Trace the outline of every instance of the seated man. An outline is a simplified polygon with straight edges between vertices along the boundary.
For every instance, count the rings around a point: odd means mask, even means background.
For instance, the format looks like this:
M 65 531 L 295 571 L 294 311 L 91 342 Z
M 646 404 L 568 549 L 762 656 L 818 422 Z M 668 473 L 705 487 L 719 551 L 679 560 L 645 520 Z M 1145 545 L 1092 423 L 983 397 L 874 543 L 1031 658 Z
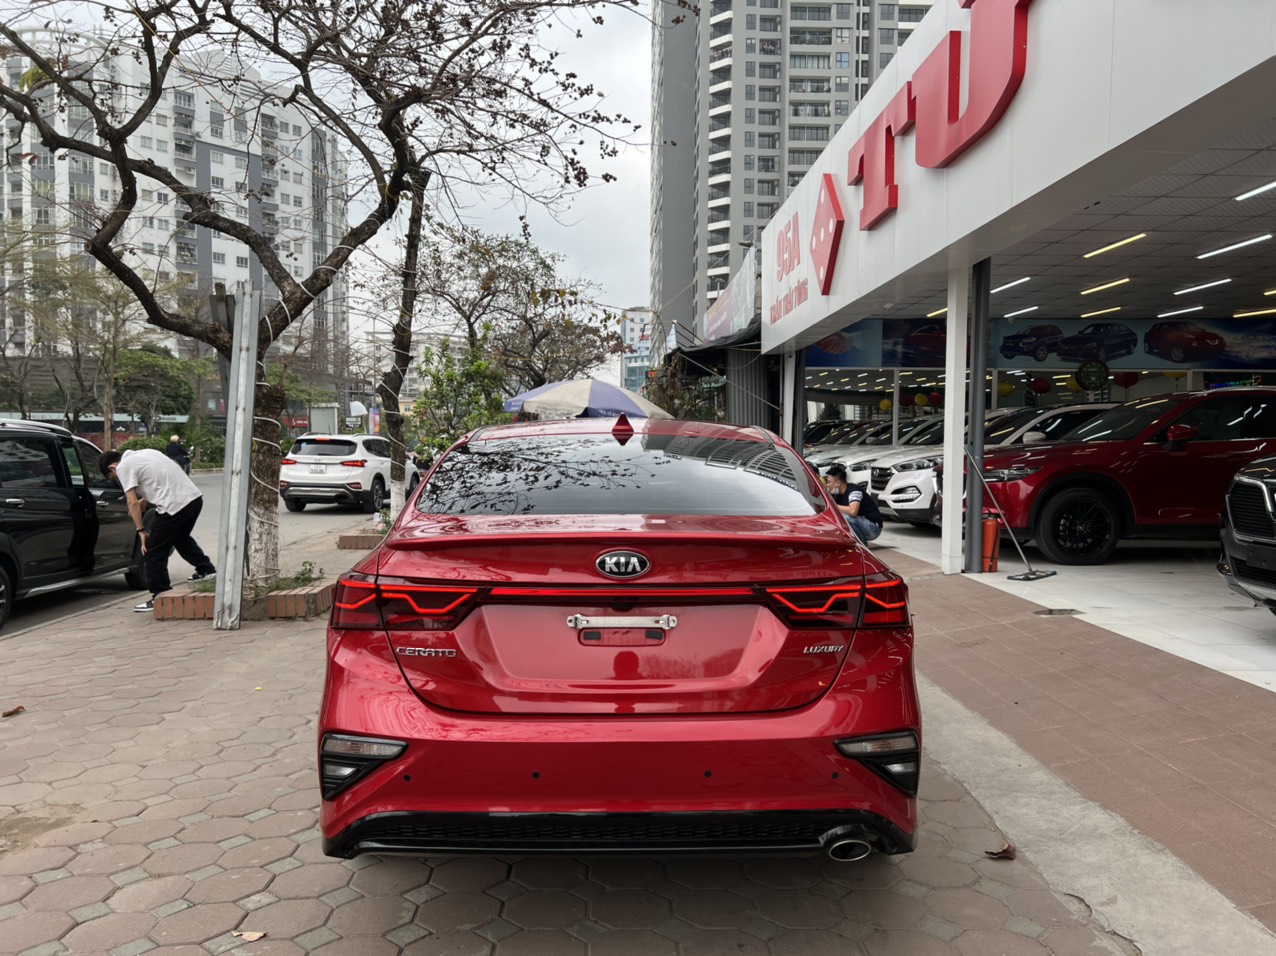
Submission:
M 862 544 L 876 539 L 880 535 L 883 524 L 883 520 L 874 498 L 861 486 L 849 486 L 847 472 L 842 465 L 834 465 L 826 472 L 825 481 L 831 496 L 840 511 L 845 515 L 848 524 Z

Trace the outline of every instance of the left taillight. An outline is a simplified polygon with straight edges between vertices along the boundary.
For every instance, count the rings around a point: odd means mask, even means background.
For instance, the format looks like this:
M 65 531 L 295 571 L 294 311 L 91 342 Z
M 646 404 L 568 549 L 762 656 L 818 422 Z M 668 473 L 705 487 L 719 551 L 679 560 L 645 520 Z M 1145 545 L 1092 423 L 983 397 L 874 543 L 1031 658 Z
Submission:
M 340 465 L 350 467 L 361 468 L 367 465 L 367 459 L 348 459 L 340 462 Z
M 911 622 L 907 598 L 907 588 L 901 577 L 893 572 L 884 572 L 866 577 L 861 627 L 902 627 L 909 626 Z
M 338 580 L 329 625 L 336 629 L 359 629 L 380 628 L 397 631 L 410 630 L 445 630 L 455 628 L 474 606 L 478 592 L 477 587 L 432 583 L 385 577 L 376 578 L 351 572 Z
M 293 465 L 297 464 L 296 459 L 284 457 L 280 462 L 281 466 Z

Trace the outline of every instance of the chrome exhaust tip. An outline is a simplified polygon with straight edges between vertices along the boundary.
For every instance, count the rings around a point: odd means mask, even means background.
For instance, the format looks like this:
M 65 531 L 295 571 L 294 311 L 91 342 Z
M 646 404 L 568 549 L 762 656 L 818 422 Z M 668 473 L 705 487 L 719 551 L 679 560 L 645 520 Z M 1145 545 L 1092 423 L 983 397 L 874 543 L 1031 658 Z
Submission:
M 873 849 L 872 845 L 863 837 L 862 833 L 854 830 L 845 830 L 834 834 L 825 842 L 825 850 L 830 859 L 841 862 L 852 862 L 860 860 L 869 855 Z

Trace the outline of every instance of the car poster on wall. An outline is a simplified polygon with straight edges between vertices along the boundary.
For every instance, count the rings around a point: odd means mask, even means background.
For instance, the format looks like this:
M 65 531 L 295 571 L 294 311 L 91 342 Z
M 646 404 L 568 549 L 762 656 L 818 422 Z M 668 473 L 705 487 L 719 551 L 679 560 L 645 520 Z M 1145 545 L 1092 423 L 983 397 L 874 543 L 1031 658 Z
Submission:
M 1220 371 L 1269 368 L 1276 359 L 1276 321 L 1256 321 L 1245 319 L 1116 319 L 1092 319 L 1022 320 L 994 319 L 990 324 L 988 367 L 1006 369 L 1071 369 L 1085 362 L 1102 362 L 1114 371 L 1196 368 Z M 866 319 L 807 348 L 807 367 L 872 368 L 944 368 L 947 334 L 945 322 L 941 319 Z

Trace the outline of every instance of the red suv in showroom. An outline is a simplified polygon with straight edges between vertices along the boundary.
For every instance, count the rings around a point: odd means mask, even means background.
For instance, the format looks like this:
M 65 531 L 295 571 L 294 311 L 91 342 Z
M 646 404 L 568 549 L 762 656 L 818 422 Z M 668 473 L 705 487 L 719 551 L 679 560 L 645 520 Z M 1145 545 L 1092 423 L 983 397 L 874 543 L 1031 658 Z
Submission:
M 1022 540 L 1034 539 L 1050 561 L 1071 566 L 1106 562 L 1122 538 L 1214 538 L 1217 534 L 1225 493 L 1235 472 L 1251 461 L 1276 452 L 1276 388 L 1233 388 L 1201 392 L 1167 394 L 1131 401 L 1108 410 L 1074 431 L 1070 441 L 988 452 L 984 472 L 1008 529 Z
M 484 427 L 441 456 L 382 544 L 339 580 L 328 632 L 328 668 L 318 728 L 324 850 L 341 858 L 364 853 L 822 851 L 841 861 L 913 849 L 921 735 L 912 659 L 913 637 L 904 582 L 856 541 L 817 478 L 790 447 L 762 429 L 676 421 L 625 421 L 622 417 Z

